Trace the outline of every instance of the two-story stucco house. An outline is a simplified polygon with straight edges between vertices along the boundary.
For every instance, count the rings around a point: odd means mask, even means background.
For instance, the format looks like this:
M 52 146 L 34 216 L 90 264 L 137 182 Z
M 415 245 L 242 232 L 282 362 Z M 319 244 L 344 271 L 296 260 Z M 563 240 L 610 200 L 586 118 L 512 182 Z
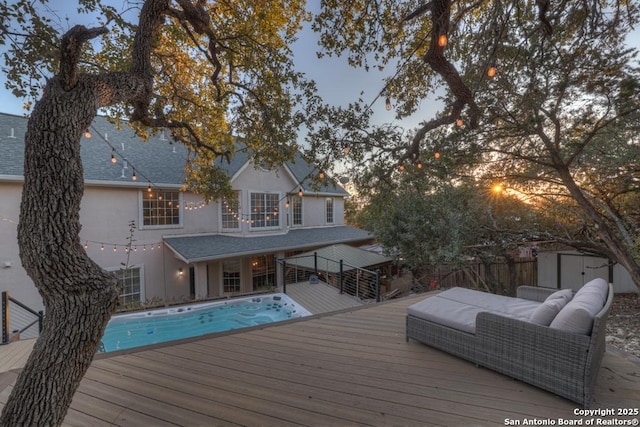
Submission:
M 81 143 L 85 180 L 85 193 L 81 209 L 81 239 L 89 255 L 105 269 L 116 270 L 125 281 L 121 301 L 122 305 L 153 300 L 168 302 L 245 293 L 278 285 L 281 277 L 274 259 L 336 243 L 361 244 L 371 240 L 371 233 L 344 225 L 344 202 L 347 192 L 328 178 L 319 188 L 311 186 L 311 179 L 318 171 L 298 157 L 275 170 L 265 170 L 255 165 L 240 151 L 229 164 L 221 163 L 226 168 L 238 198 L 237 206 L 231 208 L 223 202 L 205 203 L 200 196 L 183 190 L 184 169 L 188 150 L 180 144 L 174 144 L 162 135 L 143 141 L 128 128 L 118 129 L 102 117 L 97 117 Z M 43 309 L 41 299 L 21 265 L 17 243 L 17 226 L 23 178 L 23 149 L 27 118 L 0 113 L 0 254 L 0 289 L 37 310 Z M 132 221 L 136 229 L 129 233 Z

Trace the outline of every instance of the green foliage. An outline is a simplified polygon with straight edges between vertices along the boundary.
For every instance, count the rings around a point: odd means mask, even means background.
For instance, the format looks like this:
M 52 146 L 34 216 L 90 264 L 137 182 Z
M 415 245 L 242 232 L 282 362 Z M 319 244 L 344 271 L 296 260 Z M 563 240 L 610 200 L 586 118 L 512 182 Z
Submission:
M 196 191 L 204 191 L 207 199 L 216 198 L 221 183 L 204 183 L 203 179 L 227 179 L 209 169 L 210 162 L 235 150 L 235 137 L 242 138 L 256 162 L 270 166 L 291 159 L 297 150 L 298 130 L 319 102 L 315 95 L 315 86 L 294 69 L 291 47 L 302 24 L 310 19 L 303 0 L 288 0 L 281 2 L 257 2 L 249 0 L 226 2 L 155 2 L 154 10 L 160 10 L 164 16 L 159 30 L 149 36 L 151 52 L 134 52 L 134 40 L 140 29 L 138 21 L 142 8 L 154 1 L 113 3 L 93 0 L 78 0 L 77 15 L 65 19 L 60 15 L 73 13 L 71 7 L 65 12 L 54 9 L 62 7 L 45 0 L 39 2 L 3 0 L 0 4 L 0 43 L 5 44 L 3 72 L 7 74 L 7 85 L 16 95 L 38 99 L 47 80 L 59 72 L 59 40 L 72 25 L 90 22 L 109 29 L 101 38 L 85 45 L 78 66 L 80 72 L 103 80 L 114 73 L 134 73 L 141 62 L 140 54 L 149 56 L 153 87 L 147 98 L 129 99 L 103 106 L 103 112 L 118 121 L 133 119 L 127 122 L 143 138 L 168 128 L 175 140 L 187 144 L 193 153 L 188 167 L 195 175 L 186 181 Z

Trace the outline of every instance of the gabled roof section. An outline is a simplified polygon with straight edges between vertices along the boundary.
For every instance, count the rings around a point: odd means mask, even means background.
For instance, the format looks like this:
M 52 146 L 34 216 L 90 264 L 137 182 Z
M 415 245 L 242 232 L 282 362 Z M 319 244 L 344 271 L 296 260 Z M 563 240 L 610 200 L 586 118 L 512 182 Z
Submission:
M 85 181 L 94 184 L 108 185 L 145 186 L 149 184 L 161 186 L 181 186 L 186 175 L 184 170 L 189 150 L 181 143 L 173 143 L 169 135 L 153 135 L 146 141 L 136 135 L 134 131 L 124 122 L 120 130 L 104 116 L 97 116 L 90 127 L 91 137 L 81 137 L 81 156 L 83 161 Z M 28 117 L 0 113 L 0 179 L 20 179 L 23 175 L 24 151 L 24 141 Z M 286 162 L 284 166 L 306 193 L 348 196 L 347 192 L 333 180 L 326 178 L 314 188 L 312 179 L 319 171 L 304 160 L 301 153 L 297 152 L 293 160 Z M 246 150 L 238 149 L 229 162 L 221 158 L 215 162 L 232 177 L 244 167 L 250 159 Z M 132 176 L 135 168 L 137 181 L 133 183 Z M 112 154 L 116 157 L 117 163 L 110 162 Z
M 293 161 L 287 162 L 285 165 L 289 170 L 301 186 L 305 193 L 336 194 L 347 196 L 350 194 L 332 179 L 327 177 L 323 180 L 314 183 L 313 179 L 320 171 L 305 161 L 300 152 L 297 151 Z
M 303 250 L 315 247 L 340 243 L 364 242 L 373 238 L 372 234 L 364 230 L 346 226 L 303 229 L 294 229 L 285 234 L 248 237 L 218 234 L 212 235 L 177 236 L 164 236 L 164 243 L 174 252 L 176 256 L 187 264 L 205 261 L 281 251 Z
M 135 135 L 134 131 L 125 124 L 119 129 L 108 121 L 106 117 L 97 116 L 89 129 L 91 138 L 83 136 L 81 140 L 81 155 L 83 162 L 85 181 L 96 184 L 104 183 L 110 185 L 132 185 L 132 173 L 136 171 L 137 185 L 144 186 L 149 184 L 158 185 L 181 186 L 185 177 L 184 171 L 188 151 L 182 144 L 173 144 L 169 139 L 156 135 L 145 141 Z M 0 113 L 0 172 L 0 176 L 23 176 L 24 150 L 24 141 L 28 118 Z M 112 163 L 111 158 L 112 154 L 116 157 L 117 163 Z

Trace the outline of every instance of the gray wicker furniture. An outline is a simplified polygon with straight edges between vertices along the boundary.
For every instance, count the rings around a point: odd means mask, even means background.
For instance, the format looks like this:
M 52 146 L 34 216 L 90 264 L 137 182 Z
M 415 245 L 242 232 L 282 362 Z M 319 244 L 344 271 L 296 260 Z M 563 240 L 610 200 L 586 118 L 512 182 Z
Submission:
M 592 399 L 593 388 L 605 349 L 606 321 L 612 305 L 613 297 L 613 285 L 605 283 L 604 305 L 596 311 L 588 334 L 571 332 L 537 324 L 522 318 L 515 318 L 493 312 L 480 310 L 475 318 L 475 333 L 444 325 L 432 317 L 430 321 L 412 314 L 410 306 L 406 320 L 406 340 L 414 339 L 431 346 L 551 392 L 579 403 L 587 409 Z M 517 299 L 533 301 L 541 303 L 557 290 L 522 286 L 518 290 Z M 483 292 L 470 291 L 482 294 L 489 295 Z

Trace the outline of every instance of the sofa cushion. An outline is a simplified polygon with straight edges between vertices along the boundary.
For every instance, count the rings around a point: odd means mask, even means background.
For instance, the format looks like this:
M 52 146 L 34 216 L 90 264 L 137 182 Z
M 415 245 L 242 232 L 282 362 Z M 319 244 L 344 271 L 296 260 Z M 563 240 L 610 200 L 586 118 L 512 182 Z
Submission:
M 548 301 L 558 299 L 563 300 L 564 302 L 563 306 L 570 301 L 573 297 L 573 291 L 570 289 L 564 289 L 555 292 L 547 297 L 545 301 L 545 302 Z
M 550 324 L 563 307 L 573 298 L 573 291 L 570 289 L 563 289 L 555 292 L 547 297 L 545 301 L 532 312 L 529 320 L 530 322 L 545 326 L 549 326 Z
M 531 314 L 528 320 L 533 323 L 545 326 L 549 326 L 556 316 L 560 311 L 567 303 L 564 298 L 558 298 L 554 299 L 548 299 L 537 307 Z
M 607 299 L 608 285 L 604 279 L 594 279 L 586 284 L 580 289 L 576 293 L 572 300 L 563 307 L 550 324 L 550 328 L 562 330 L 568 332 L 586 335 L 590 335 L 594 317 L 603 307 Z
M 453 288 L 407 307 L 407 311 L 410 315 L 468 333 L 475 333 L 477 314 L 481 312 L 490 312 L 526 321 L 540 303 L 523 299 L 497 295 L 461 288 Z

